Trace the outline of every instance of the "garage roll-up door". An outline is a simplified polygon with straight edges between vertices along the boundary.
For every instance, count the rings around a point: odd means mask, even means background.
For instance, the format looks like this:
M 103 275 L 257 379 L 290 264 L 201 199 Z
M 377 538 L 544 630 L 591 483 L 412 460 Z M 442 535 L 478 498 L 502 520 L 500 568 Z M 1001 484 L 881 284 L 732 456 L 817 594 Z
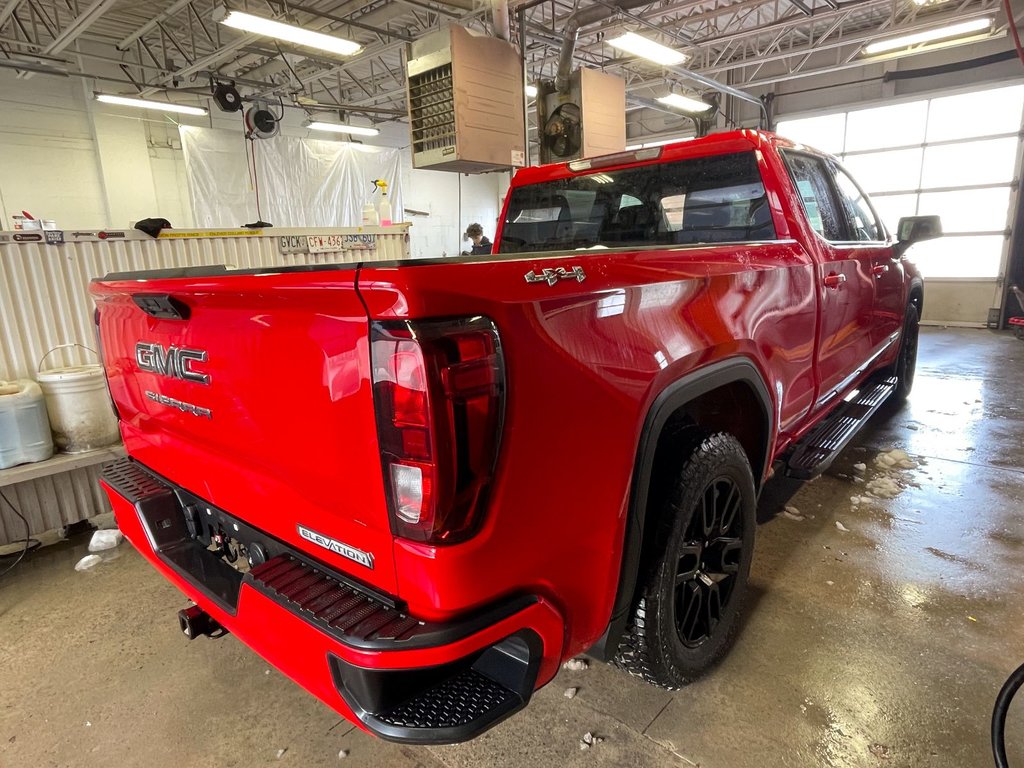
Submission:
M 837 155 L 868 192 L 887 227 L 894 232 L 900 216 L 919 214 L 940 214 L 946 234 L 945 238 L 915 246 L 910 254 L 926 278 L 925 321 L 984 324 L 990 307 L 1000 307 L 1016 184 L 1020 175 L 1022 112 L 1024 105 L 1024 85 L 1010 85 L 860 109 L 779 121 L 777 130 L 779 134 Z

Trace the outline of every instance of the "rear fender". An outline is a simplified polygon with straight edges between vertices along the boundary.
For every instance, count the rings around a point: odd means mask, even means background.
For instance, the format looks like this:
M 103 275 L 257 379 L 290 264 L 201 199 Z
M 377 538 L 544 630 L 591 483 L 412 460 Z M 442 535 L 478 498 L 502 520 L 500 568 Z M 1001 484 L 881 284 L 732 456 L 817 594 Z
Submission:
M 639 440 L 631 489 L 630 504 L 626 524 L 619 584 L 607 631 L 589 653 L 606 661 L 614 657 L 621 636 L 625 628 L 633 602 L 641 565 L 644 536 L 647 525 L 649 495 L 658 443 L 664 429 L 673 414 L 699 397 L 721 387 L 739 382 L 748 385 L 761 406 L 763 444 L 760 459 L 750 457 L 756 486 L 759 490 L 769 461 L 774 412 L 768 388 L 755 364 L 747 358 L 730 358 L 704 367 L 667 385 L 658 396 L 648 411 Z

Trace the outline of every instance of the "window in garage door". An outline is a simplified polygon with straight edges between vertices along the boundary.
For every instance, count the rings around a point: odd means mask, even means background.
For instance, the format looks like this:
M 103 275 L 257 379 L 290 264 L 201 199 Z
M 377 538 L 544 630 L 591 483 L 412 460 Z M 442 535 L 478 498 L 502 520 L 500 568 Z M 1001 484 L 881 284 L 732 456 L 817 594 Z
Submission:
M 1016 85 L 779 122 L 777 133 L 837 155 L 873 200 L 878 213 L 890 231 L 895 231 L 898 219 L 904 215 L 940 214 L 947 237 L 915 246 L 913 257 L 927 278 L 996 278 L 1000 273 L 1019 153 L 1024 85 Z

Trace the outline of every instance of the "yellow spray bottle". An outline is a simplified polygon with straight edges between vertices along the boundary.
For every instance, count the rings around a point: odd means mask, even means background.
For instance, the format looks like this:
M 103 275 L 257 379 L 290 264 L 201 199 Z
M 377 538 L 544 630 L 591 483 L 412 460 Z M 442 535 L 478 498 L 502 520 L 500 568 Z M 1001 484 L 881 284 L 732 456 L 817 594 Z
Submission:
M 390 202 L 387 196 L 387 191 L 388 183 L 383 179 L 375 179 L 373 183 L 381 192 L 381 197 L 377 205 L 378 218 L 380 226 L 388 226 L 392 225 L 392 211 Z

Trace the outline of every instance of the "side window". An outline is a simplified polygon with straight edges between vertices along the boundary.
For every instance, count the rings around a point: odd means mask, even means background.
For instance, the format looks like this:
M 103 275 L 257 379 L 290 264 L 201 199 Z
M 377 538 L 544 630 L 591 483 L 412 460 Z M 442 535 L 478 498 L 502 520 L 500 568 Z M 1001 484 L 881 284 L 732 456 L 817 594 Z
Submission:
M 821 236 L 830 241 L 840 241 L 844 239 L 843 226 L 827 177 L 827 171 L 821 159 L 807 155 L 789 152 L 783 152 L 784 156 L 791 175 L 800 197 L 806 214 L 812 226 Z
M 837 189 L 842 202 L 848 225 L 849 236 L 852 240 L 863 241 L 881 241 L 885 239 L 884 232 L 873 210 L 869 201 L 850 176 L 841 168 L 833 166 L 833 171 Z

